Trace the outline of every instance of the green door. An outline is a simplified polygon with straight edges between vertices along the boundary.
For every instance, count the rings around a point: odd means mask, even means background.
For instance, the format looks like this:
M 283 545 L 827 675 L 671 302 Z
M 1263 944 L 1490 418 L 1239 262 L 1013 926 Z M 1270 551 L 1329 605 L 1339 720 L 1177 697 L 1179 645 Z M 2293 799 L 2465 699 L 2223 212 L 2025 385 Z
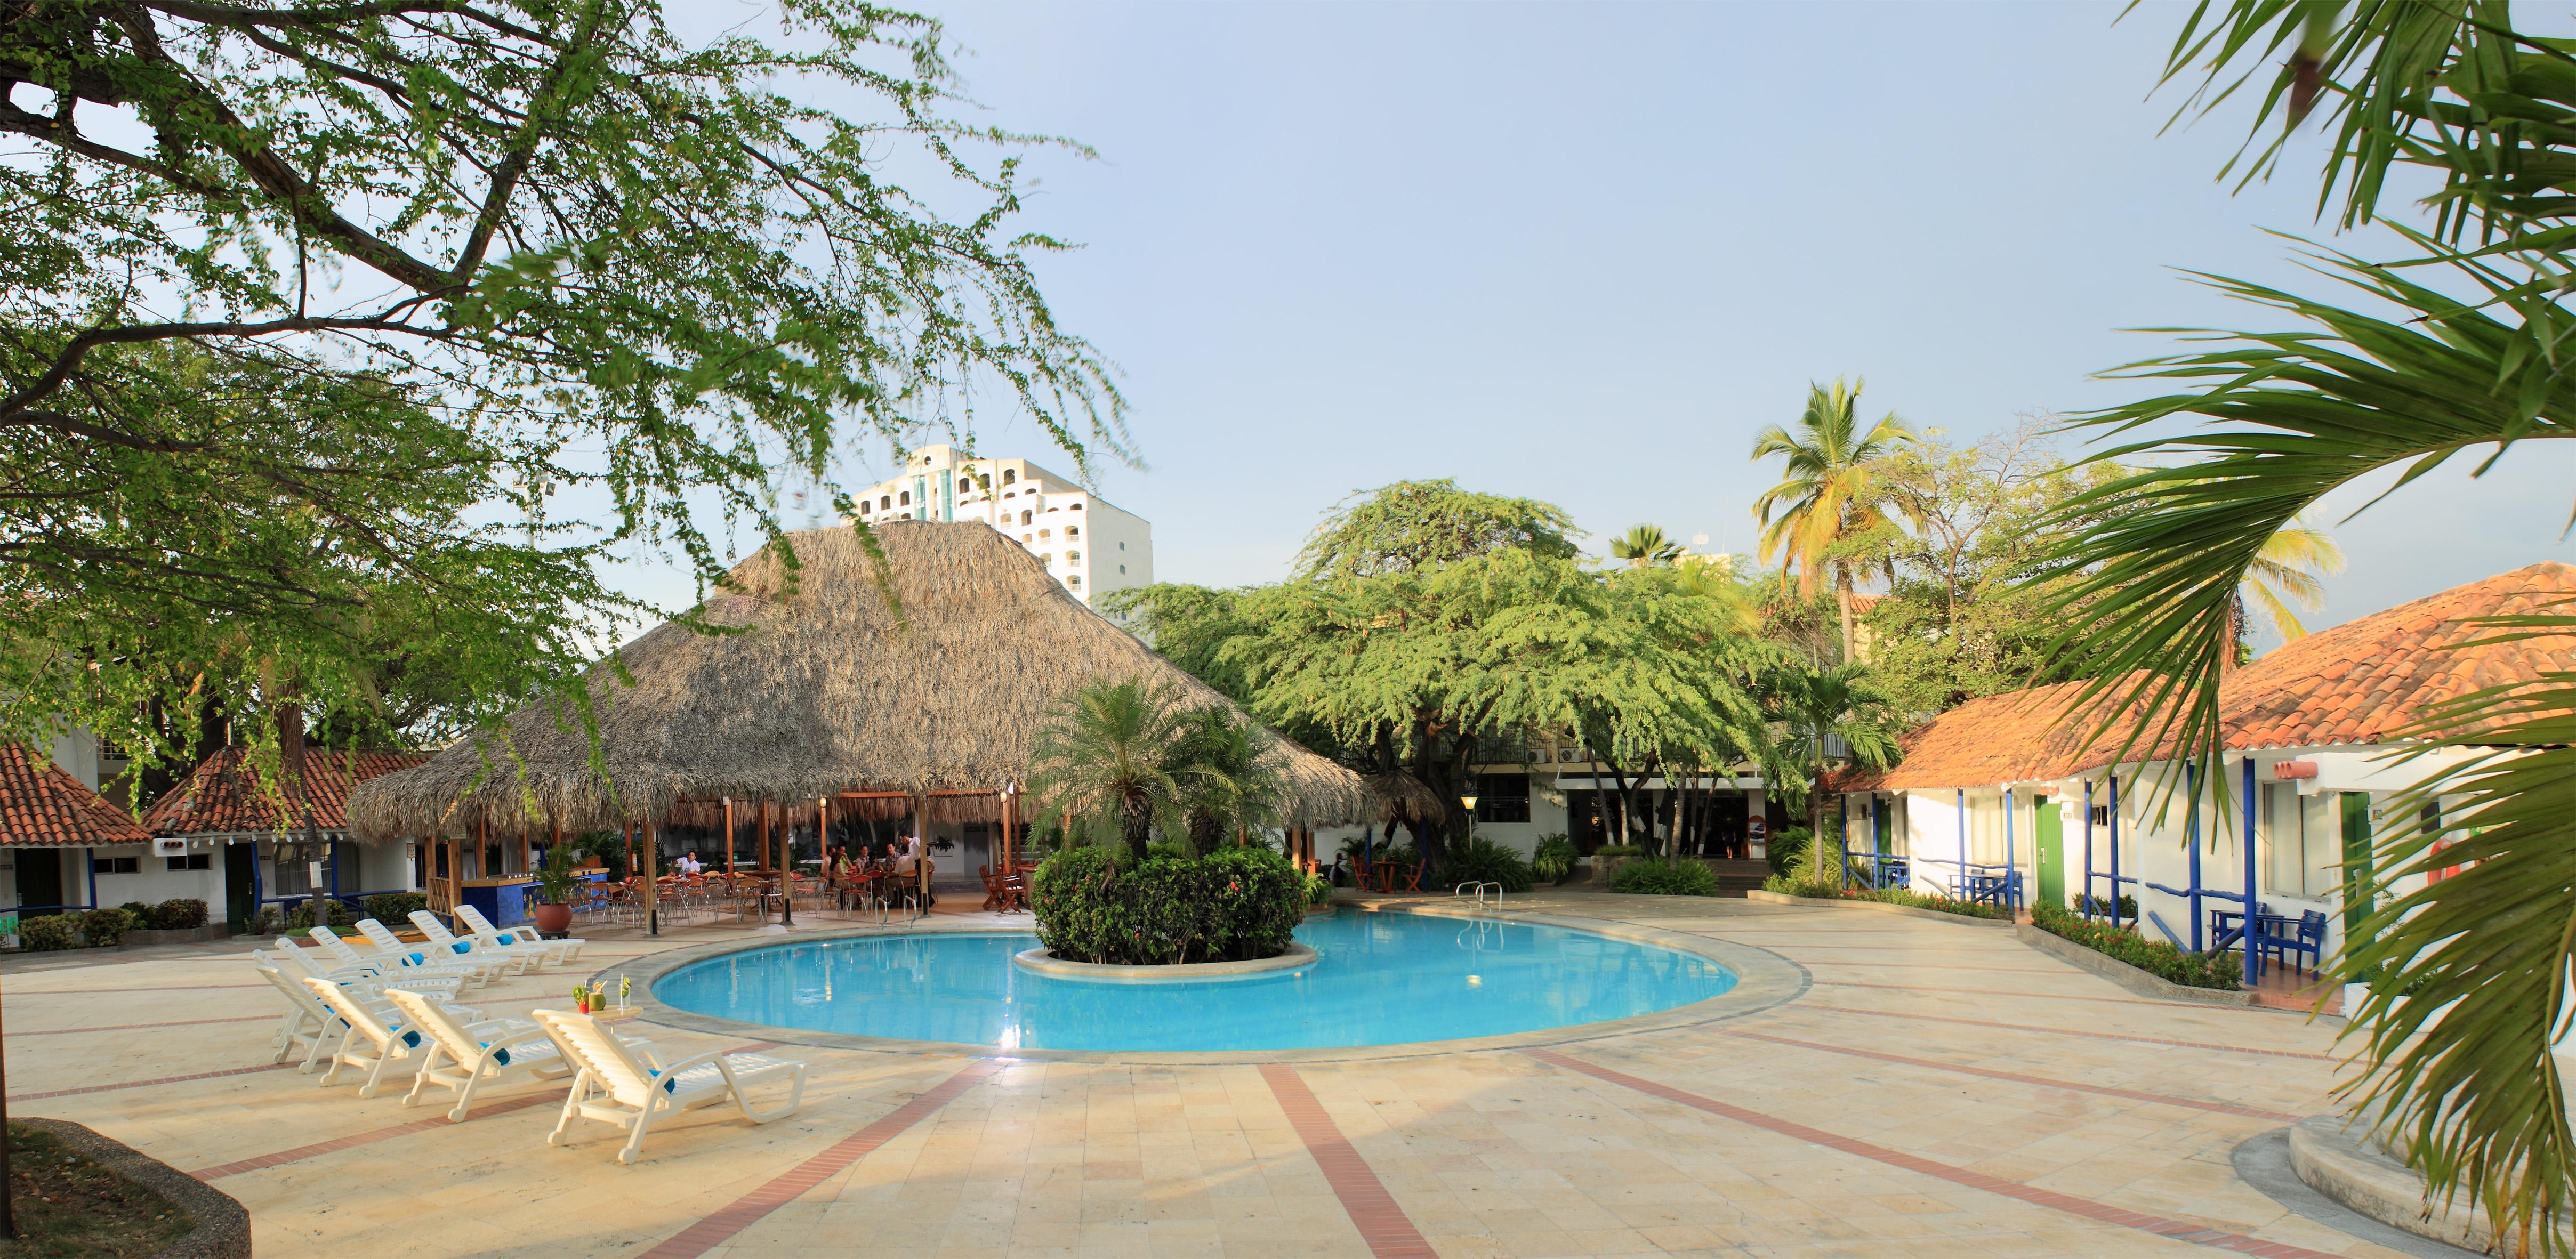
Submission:
M 2038 867 L 2038 895 L 2040 902 L 2060 907 L 2066 906 L 2066 876 L 2060 811 L 2050 799 L 2042 797 L 2034 800 L 2032 831 L 2035 837 Z
M 2360 928 L 2375 908 L 2370 800 L 2367 792 L 2345 792 L 2340 794 L 2340 811 L 2342 847 L 2342 909 L 2345 949 L 2349 950 L 2363 935 Z M 2370 983 L 2374 977 L 2365 977 L 2363 982 Z
M 1874 832 L 1873 839 L 1874 851 L 1879 854 L 1892 854 L 1892 802 L 1887 799 L 1880 799 L 1872 805 Z
M 231 934 L 245 934 L 252 930 L 257 913 L 256 847 L 254 843 L 227 843 L 223 848 L 226 886 L 226 927 Z

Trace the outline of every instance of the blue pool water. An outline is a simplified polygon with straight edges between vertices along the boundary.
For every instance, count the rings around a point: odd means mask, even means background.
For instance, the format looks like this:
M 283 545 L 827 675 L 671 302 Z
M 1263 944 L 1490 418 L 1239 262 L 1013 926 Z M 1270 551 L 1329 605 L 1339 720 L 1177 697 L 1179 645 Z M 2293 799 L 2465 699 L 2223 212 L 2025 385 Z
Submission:
M 710 1016 L 813 1031 L 1003 1047 L 1101 1051 L 1215 1051 L 1366 1046 L 1498 1035 L 1603 1021 L 1668 1009 L 1723 994 L 1737 983 L 1734 973 L 1704 957 L 1578 931 L 1528 924 L 1347 910 L 1301 925 L 1296 936 L 1319 953 L 1317 962 L 1295 971 L 1224 980 L 1122 984 L 1038 975 L 1012 965 L 1011 956 L 1036 944 L 1026 933 L 911 935 L 788 944 L 730 954 L 681 969 L 655 982 L 655 996 L 675 1008 Z

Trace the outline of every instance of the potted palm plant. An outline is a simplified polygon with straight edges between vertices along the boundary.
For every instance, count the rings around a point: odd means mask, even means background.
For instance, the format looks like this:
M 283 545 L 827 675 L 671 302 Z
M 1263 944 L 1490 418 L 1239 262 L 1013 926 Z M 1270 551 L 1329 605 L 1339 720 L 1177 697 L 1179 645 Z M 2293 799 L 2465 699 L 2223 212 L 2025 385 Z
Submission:
M 560 842 L 551 848 L 542 867 L 537 873 L 536 888 L 538 903 L 530 907 L 531 920 L 542 935 L 561 936 L 569 930 L 574 899 L 585 882 L 573 873 L 573 845 Z

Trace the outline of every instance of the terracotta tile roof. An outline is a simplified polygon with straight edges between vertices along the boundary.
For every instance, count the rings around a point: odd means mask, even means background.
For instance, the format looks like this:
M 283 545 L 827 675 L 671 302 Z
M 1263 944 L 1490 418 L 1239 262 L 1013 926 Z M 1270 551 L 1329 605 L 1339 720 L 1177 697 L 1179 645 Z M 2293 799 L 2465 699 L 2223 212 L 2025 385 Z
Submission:
M 2547 612 L 2576 613 L 2576 566 L 2545 562 L 2458 587 L 2308 636 L 2273 651 L 2230 678 L 2221 698 L 2230 748 L 2278 748 L 2386 742 L 2411 726 L 2442 701 L 2485 688 L 2533 681 L 2544 674 L 2576 672 L 2576 635 L 2556 634 L 2514 642 L 2459 646 L 2510 632 L 2477 620 Z
M 43 754 L 12 745 L 0 746 L 0 846 L 54 847 L 149 843 L 150 836 L 121 808 L 97 794 Z
M 182 785 L 165 795 L 145 816 L 143 825 L 151 834 L 168 836 L 281 830 L 302 826 L 301 818 L 282 814 L 278 804 L 261 784 L 258 767 L 240 746 L 227 747 L 201 764 Z M 307 778 L 314 825 L 325 832 L 346 829 L 346 795 L 351 784 L 342 752 L 314 749 L 308 755 Z M 358 751 L 354 757 L 357 782 L 424 763 L 430 754 L 392 751 Z
M 2273 651 L 2229 678 L 2219 698 L 2228 748 L 2285 748 L 2388 742 L 2440 701 L 2488 687 L 2531 681 L 2544 674 L 2576 672 L 2576 635 L 2556 635 L 2463 648 L 2457 645 L 2506 632 L 2477 620 L 2539 612 L 2576 594 L 2576 567 L 2549 561 L 2476 582 L 2325 630 Z M 1977 699 L 1940 715 L 1902 738 L 1906 758 L 1887 772 L 1839 774 L 1832 788 L 1851 791 L 1972 787 L 2070 776 L 2107 765 L 2125 740 L 2126 724 L 2085 745 L 2096 717 L 2063 711 L 2081 693 L 2082 683 L 2064 683 Z M 2132 749 L 2127 761 L 2147 755 Z

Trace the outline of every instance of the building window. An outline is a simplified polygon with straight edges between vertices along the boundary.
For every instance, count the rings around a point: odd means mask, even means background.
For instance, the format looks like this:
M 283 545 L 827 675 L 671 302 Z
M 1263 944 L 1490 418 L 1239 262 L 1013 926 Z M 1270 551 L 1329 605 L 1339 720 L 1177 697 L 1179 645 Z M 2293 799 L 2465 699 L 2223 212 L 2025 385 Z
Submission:
M 1024 546 L 1034 542 L 1034 535 L 1024 534 L 1021 541 Z
M 1070 510 L 1077 511 L 1083 510 L 1083 504 L 1078 501 L 1070 505 Z
M 2338 793 L 2323 792 L 2302 799 L 2293 783 L 2264 784 L 2258 823 L 2258 837 L 2264 860 L 2267 887 L 2274 893 L 2320 899 L 2335 891 L 2341 882 L 2342 841 Z
M 1015 483 L 1016 479 L 1016 471 L 1012 469 L 1005 469 L 1002 474 L 1004 485 L 1009 485 Z
M 878 504 L 880 509 L 888 509 L 892 507 L 891 499 L 885 496 L 881 496 Z
M 166 869 L 171 872 L 206 870 L 211 869 L 211 855 L 203 852 L 183 855 L 165 857 Z
M 1042 563 L 1051 566 L 1054 561 L 1054 557 L 1052 553 L 1045 553 L 1040 556 Z
M 93 872 L 99 874 L 131 874 L 140 872 L 140 857 L 126 856 L 124 857 L 102 857 L 93 859 Z
M 1527 823 L 1531 820 L 1530 797 L 1530 777 L 1525 774 L 1483 774 L 1476 776 L 1475 783 L 1478 796 L 1475 815 L 1477 821 L 1487 823 Z
M 1069 550 L 1066 556 L 1068 563 L 1079 563 L 1081 556 L 1080 550 Z
M 1119 567 L 1119 571 L 1122 575 L 1125 574 L 1127 570 L 1125 565 L 1121 564 Z
M 1066 536 L 1070 538 L 1080 537 L 1080 528 L 1077 526 L 1068 526 L 1066 530 Z
M 1052 536 L 1052 531 L 1048 529 L 1039 529 L 1038 536 L 1043 538 Z
M 1120 550 L 1123 551 L 1126 549 L 1126 543 L 1121 540 L 1118 544 Z
M 1073 589 L 1079 589 L 1082 583 L 1081 578 L 1078 575 L 1067 578 L 1068 586 Z
M 1024 510 L 1020 514 L 1020 523 L 1024 526 L 1031 524 L 1033 521 L 1033 512 Z
M 898 496 L 898 505 L 908 505 L 912 502 L 910 492 L 907 490 L 901 492 Z

